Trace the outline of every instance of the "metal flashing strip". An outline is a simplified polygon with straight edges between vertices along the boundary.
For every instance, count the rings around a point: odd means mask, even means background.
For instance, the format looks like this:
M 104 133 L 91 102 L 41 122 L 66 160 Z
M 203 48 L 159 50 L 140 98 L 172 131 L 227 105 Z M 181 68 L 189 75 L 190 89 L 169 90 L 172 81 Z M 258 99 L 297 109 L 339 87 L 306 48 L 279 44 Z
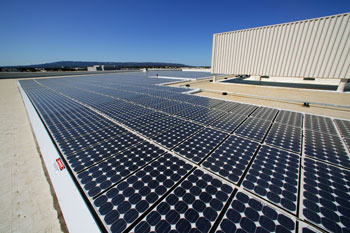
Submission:
M 70 233 L 79 232 L 102 232 L 80 193 L 76 185 L 63 162 L 43 123 L 25 92 L 23 90 L 19 82 L 17 81 L 28 115 L 30 121 L 42 155 L 47 170 L 58 200 L 59 205 L 64 217 L 65 222 Z

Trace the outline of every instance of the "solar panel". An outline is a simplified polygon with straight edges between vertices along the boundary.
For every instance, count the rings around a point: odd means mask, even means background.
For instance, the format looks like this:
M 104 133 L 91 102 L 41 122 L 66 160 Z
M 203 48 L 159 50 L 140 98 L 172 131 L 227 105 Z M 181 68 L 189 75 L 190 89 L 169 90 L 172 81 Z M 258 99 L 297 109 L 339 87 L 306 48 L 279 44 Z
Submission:
M 153 112 L 155 113 L 148 114 L 144 116 L 138 117 L 139 118 L 132 119 L 126 122 L 123 122 L 123 124 L 132 129 L 136 130 L 136 129 L 144 127 L 149 124 L 162 119 L 166 117 L 168 117 L 168 115 L 160 112 Z
M 170 106 L 170 107 L 162 109 L 162 111 L 170 114 L 175 114 L 185 110 L 186 109 L 190 109 L 195 106 L 193 106 L 193 105 L 185 103 L 180 103 L 182 104 L 178 103 L 180 104 Z
M 322 233 L 322 231 L 317 229 L 316 228 L 309 225 L 301 221 L 299 221 L 299 231 L 297 232 L 304 233 Z
M 165 151 L 154 145 L 147 142 L 142 142 L 144 143 L 139 144 L 112 157 L 82 172 L 77 176 L 84 189 L 90 197 L 94 197 L 115 184 L 135 171 L 148 163 L 154 159 L 165 153 Z
M 244 172 L 258 147 L 258 143 L 232 135 L 228 138 L 204 161 L 202 166 L 223 177 L 237 184 L 241 178 Z
M 192 118 L 193 120 L 202 124 L 208 125 L 212 122 L 216 121 L 217 120 L 226 114 L 224 111 L 217 110 L 213 109 L 210 109 L 210 110 L 202 112 L 199 116 Z
M 260 201 L 241 191 L 236 194 L 225 215 L 220 223 L 216 232 L 296 232 L 296 223 L 295 219 Z
M 240 105 L 239 103 L 224 101 L 219 104 L 214 106 L 215 109 L 219 109 L 220 110 L 229 112 L 234 110 L 234 109 Z
M 350 138 L 345 138 L 343 139 L 349 151 L 350 151 Z
M 251 117 L 262 119 L 266 121 L 273 121 L 273 120 L 278 112 L 278 111 L 279 110 L 270 108 L 264 107 L 260 107 L 254 111 L 250 116 Z
M 177 105 L 180 103 L 176 101 L 167 100 L 166 102 L 162 102 L 157 104 L 152 105 L 151 108 L 153 108 L 159 110 L 168 108 L 172 106 Z
M 205 129 L 199 132 L 176 147 L 174 150 L 177 153 L 196 163 L 200 163 L 212 150 L 228 136 L 228 134 L 209 128 L 205 128 Z
M 350 159 L 346 144 L 350 150 L 349 121 L 306 114 L 305 119 L 301 113 L 218 100 L 180 93 L 189 89 L 157 85 L 170 80 L 149 78 L 136 74 L 125 74 L 39 80 L 42 86 L 34 81 L 24 81 L 22 86 L 40 114 L 69 168 L 76 185 L 80 187 L 84 199 L 98 221 L 102 231 L 113 232 L 173 231 L 230 232 L 234 231 L 259 232 L 337 232 L 349 230 L 350 196 Z M 137 132 L 141 137 L 132 132 Z
M 303 208 L 302 212 L 305 219 L 330 232 L 347 232 L 350 228 L 350 218 L 349 214 L 350 210 L 350 171 L 310 159 L 304 158 L 304 165 L 303 192 Z
M 75 151 L 71 154 L 64 154 L 68 162 L 75 172 L 79 172 L 105 159 L 126 149 L 139 143 L 144 142 L 144 140 L 137 136 L 131 133 L 127 133 L 114 138 L 108 141 L 98 144 L 93 147 L 89 147 L 83 150 L 77 152 Z
M 209 232 L 220 213 L 233 190 L 230 186 L 202 171 L 197 169 L 177 187 L 159 204 L 139 222 L 131 232 L 148 232 L 152 231 L 159 232 L 169 232 L 172 230 L 179 232 L 193 232 L 197 231 L 202 232 Z
M 106 228 L 113 232 L 122 232 L 132 225 L 137 219 L 139 217 L 148 210 L 153 208 L 152 205 L 155 205 L 162 197 L 164 195 L 192 169 L 191 165 L 176 157 L 169 154 L 166 154 L 161 157 L 114 187 L 98 197 L 93 203 L 98 212 L 102 218 Z
M 277 122 L 281 124 L 285 124 L 297 127 L 302 127 L 303 119 L 303 114 L 295 112 L 288 111 L 284 110 L 280 110 L 275 120 L 275 122 Z
M 178 118 L 171 116 L 169 116 L 159 120 L 140 128 L 136 129 L 137 132 L 149 138 L 152 138 L 157 135 L 178 125 L 186 123 L 185 122 L 185 121 Z
M 245 104 L 239 104 L 239 105 L 230 111 L 230 112 L 234 114 L 238 114 L 248 116 L 257 109 L 257 106 Z
M 153 104 L 157 104 L 162 103 L 166 101 L 165 99 L 162 99 L 158 97 L 150 96 L 147 95 L 143 96 L 143 97 L 133 101 L 134 103 L 149 107 L 155 105 Z
M 299 175 L 300 158 L 298 155 L 274 148 L 266 146 L 262 146 L 248 171 L 248 172 L 243 182 L 243 186 L 248 190 L 252 191 L 263 198 L 269 200 L 282 208 L 295 214 L 296 214 L 297 208 L 298 185 Z
M 249 118 L 234 132 L 237 134 L 251 139 L 256 140 L 260 142 L 264 139 L 264 137 L 268 130 L 270 126 L 271 122 L 257 119 L 253 118 Z
M 273 124 L 265 140 L 265 143 L 291 151 L 299 154 L 301 153 L 302 137 L 302 129 L 298 127 L 293 127 L 288 125 L 278 124 L 274 123 L 276 124 Z
M 221 118 L 209 125 L 211 125 L 211 126 L 227 132 L 232 133 L 246 118 L 246 116 L 236 114 L 228 113 Z
M 153 113 L 154 113 L 154 111 L 149 109 L 144 108 L 133 111 L 127 112 L 121 115 L 115 117 L 116 120 L 123 123 L 128 121 L 132 119 L 147 115 Z M 113 116 L 110 117 L 114 118 Z
M 68 121 L 60 122 L 56 124 L 46 126 L 50 129 L 51 132 L 59 132 L 63 130 L 68 130 L 84 128 L 88 130 L 97 130 L 102 127 L 102 128 L 107 126 L 114 125 L 114 123 L 104 118 L 104 119 L 100 116 L 101 117 L 91 118 L 83 118 L 79 120 Z
M 350 138 L 350 121 L 345 120 L 335 119 L 334 121 L 340 132 L 342 137 Z
M 186 108 L 185 110 L 175 113 L 175 115 L 188 119 L 192 119 L 199 115 L 200 115 L 208 111 L 209 109 L 204 107 L 198 106 L 194 106 L 190 108 Z
M 203 126 L 189 122 L 185 122 L 187 123 L 182 124 L 160 134 L 153 138 L 154 141 L 165 147 L 169 149 L 171 149 L 178 144 L 183 141 L 188 137 L 203 128 Z
M 305 130 L 304 154 L 308 156 L 332 163 L 336 165 L 342 166 L 350 168 L 350 159 L 344 146 L 341 140 L 338 136 L 320 133 L 315 131 Z
M 213 99 L 205 97 L 198 96 L 194 96 L 192 96 L 197 98 L 190 103 L 194 104 L 209 108 L 213 108 L 219 105 L 221 103 L 225 101 L 214 99 Z
M 333 123 L 331 118 L 313 115 L 305 114 L 305 128 L 323 133 L 337 135 L 336 129 Z

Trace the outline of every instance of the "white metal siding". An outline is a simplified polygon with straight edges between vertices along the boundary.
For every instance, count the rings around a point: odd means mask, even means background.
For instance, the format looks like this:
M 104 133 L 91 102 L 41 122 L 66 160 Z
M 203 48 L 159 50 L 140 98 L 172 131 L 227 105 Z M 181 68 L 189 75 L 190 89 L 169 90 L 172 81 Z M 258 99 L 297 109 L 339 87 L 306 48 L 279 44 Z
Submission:
M 213 40 L 212 63 L 213 73 L 233 74 L 268 75 L 272 76 L 291 77 L 339 78 L 343 78 L 350 79 L 350 13 L 344 14 L 269 26 L 229 32 L 214 34 Z

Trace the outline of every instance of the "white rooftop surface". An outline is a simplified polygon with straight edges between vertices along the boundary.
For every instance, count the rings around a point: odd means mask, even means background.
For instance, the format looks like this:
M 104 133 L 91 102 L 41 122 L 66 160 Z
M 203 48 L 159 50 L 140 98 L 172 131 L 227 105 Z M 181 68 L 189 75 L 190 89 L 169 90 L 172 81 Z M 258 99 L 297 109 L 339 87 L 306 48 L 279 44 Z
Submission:
M 0 118 L 1 122 L 0 127 L 0 156 L 1 160 L 0 167 L 0 184 L 1 188 L 0 195 L 0 232 L 64 232 L 65 230 L 60 225 L 60 218 L 55 206 L 56 204 L 51 192 L 48 179 L 45 175 L 44 168 L 40 156 L 36 147 L 32 131 L 20 93 L 17 86 L 16 80 L 0 80 L 0 105 L 1 103 Z

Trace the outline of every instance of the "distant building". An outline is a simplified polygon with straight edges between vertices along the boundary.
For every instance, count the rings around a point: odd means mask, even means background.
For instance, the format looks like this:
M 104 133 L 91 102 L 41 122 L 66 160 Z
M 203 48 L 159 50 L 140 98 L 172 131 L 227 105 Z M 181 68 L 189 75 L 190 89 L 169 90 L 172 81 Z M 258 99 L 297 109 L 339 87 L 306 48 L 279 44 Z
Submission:
M 104 71 L 104 65 L 93 65 L 95 66 L 87 67 L 87 71 Z

